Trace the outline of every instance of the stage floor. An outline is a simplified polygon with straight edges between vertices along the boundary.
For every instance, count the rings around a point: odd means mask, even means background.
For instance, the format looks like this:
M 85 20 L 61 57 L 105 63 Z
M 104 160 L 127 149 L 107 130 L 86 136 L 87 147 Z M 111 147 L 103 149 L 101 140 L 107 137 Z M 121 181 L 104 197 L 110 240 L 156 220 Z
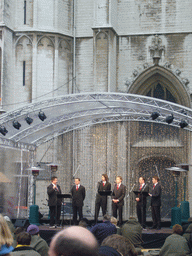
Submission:
M 172 230 L 173 229 L 164 227 L 160 230 L 158 230 L 152 229 L 152 230 L 148 228 L 147 229 L 142 231 L 142 238 L 144 243 L 143 244 L 143 248 L 147 249 L 152 248 L 161 248 L 164 243 L 165 239 L 170 235 L 172 234 Z M 71 225 L 65 225 L 62 227 L 51 229 L 50 229 L 48 224 L 44 224 L 46 225 L 41 225 L 39 226 L 40 232 L 40 236 L 47 241 L 48 244 L 50 244 L 52 237 L 58 232 L 65 228 L 69 227 Z

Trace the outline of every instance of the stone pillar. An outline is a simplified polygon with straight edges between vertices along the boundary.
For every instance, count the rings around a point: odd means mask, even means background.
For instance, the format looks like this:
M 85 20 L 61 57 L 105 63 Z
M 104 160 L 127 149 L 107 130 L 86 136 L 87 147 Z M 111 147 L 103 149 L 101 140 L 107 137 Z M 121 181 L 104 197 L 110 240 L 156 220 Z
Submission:
M 36 93 L 37 91 L 36 92 L 37 80 L 37 69 L 36 71 L 37 67 L 37 36 L 38 35 L 34 34 L 33 41 L 33 51 L 32 49 L 33 54 L 32 67 L 32 97 L 30 98 L 35 99 L 37 95 Z

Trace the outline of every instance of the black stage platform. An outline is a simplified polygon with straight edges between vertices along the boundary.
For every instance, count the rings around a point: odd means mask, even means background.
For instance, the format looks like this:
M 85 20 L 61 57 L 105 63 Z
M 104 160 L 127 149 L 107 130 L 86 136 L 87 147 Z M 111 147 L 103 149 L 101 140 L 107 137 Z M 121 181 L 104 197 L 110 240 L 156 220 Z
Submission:
M 143 248 L 147 249 L 152 248 L 161 248 L 164 243 L 165 240 L 172 232 L 171 228 L 165 227 L 164 227 L 160 230 L 152 230 L 148 228 L 142 232 L 142 238 L 144 243 L 143 244 Z M 63 227 L 52 229 L 50 229 L 48 224 L 44 224 L 46 225 L 41 225 L 39 226 L 40 232 L 40 236 L 47 241 L 48 244 L 50 244 L 50 242 L 53 236 L 63 228 L 66 228 L 70 226 L 71 225 L 64 225 Z

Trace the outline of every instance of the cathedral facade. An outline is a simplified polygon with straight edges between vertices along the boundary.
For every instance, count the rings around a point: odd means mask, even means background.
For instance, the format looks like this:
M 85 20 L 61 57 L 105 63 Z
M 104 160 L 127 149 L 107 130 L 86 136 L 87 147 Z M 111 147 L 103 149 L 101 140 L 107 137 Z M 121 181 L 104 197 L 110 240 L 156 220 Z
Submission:
M 1 112 L 10 111 L 29 104 L 63 95 L 79 93 L 100 92 L 128 93 L 144 95 L 170 101 L 191 108 L 192 83 L 192 19 L 191 15 L 192 9 L 190 1 L 170 0 L 27 0 L 2 0 L 0 8 L 0 25 L 1 35 L 0 40 Z M 170 217 L 170 200 L 174 204 L 174 190 L 170 188 L 169 182 L 173 187 L 173 179 L 171 174 L 167 174 L 165 168 L 181 163 L 191 163 L 191 147 L 189 131 L 163 125 L 138 122 L 117 122 L 97 125 L 69 132 L 58 137 L 52 142 L 44 143 L 37 148 L 36 161 L 46 163 L 56 158 L 60 163 L 58 175 L 63 192 L 69 193 L 74 175 L 80 177 L 87 190 L 85 205 L 88 212 L 93 215 L 97 180 L 101 178 L 102 173 L 108 173 L 111 183 L 115 180 L 115 175 L 121 175 L 127 190 L 124 219 L 135 213 L 135 206 L 134 197 L 130 191 L 141 175 L 146 177 L 149 184 L 153 175 L 158 174 L 162 182 L 164 203 L 162 210 L 164 218 Z M 37 202 L 42 211 L 46 211 L 46 196 L 41 196 L 49 181 L 42 177 L 37 183 Z M 183 200 L 183 175 L 180 179 L 179 202 Z M 188 200 L 191 192 L 187 191 Z

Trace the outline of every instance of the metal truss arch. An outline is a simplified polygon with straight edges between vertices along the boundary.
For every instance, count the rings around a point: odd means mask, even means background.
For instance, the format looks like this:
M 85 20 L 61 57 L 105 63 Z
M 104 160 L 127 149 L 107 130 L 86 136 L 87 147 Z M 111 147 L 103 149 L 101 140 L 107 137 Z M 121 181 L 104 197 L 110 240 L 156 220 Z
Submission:
M 184 119 L 187 121 L 188 125 L 185 129 L 192 130 L 192 109 L 166 101 L 144 96 L 132 94 L 114 93 L 86 93 L 82 94 L 71 94 L 45 100 L 45 101 L 33 103 L 13 111 L 0 115 L 0 125 L 5 127 L 8 131 L 5 137 L 0 134 L 1 141 L 4 138 L 13 142 L 16 144 L 21 143 L 29 145 L 37 146 L 53 138 L 54 137 L 73 130 L 101 123 L 124 121 L 133 121 L 154 122 L 168 125 L 165 121 L 166 116 L 173 114 L 174 118 L 172 126 L 180 127 L 180 121 Z M 44 111 L 47 117 L 43 122 L 37 117 L 40 110 Z M 22 124 L 20 130 L 16 130 L 12 125 L 13 120 L 16 120 Z M 160 115 L 156 120 L 151 120 L 151 112 L 158 111 Z M 26 124 L 25 117 L 29 115 L 33 119 L 33 123 L 30 125 Z

